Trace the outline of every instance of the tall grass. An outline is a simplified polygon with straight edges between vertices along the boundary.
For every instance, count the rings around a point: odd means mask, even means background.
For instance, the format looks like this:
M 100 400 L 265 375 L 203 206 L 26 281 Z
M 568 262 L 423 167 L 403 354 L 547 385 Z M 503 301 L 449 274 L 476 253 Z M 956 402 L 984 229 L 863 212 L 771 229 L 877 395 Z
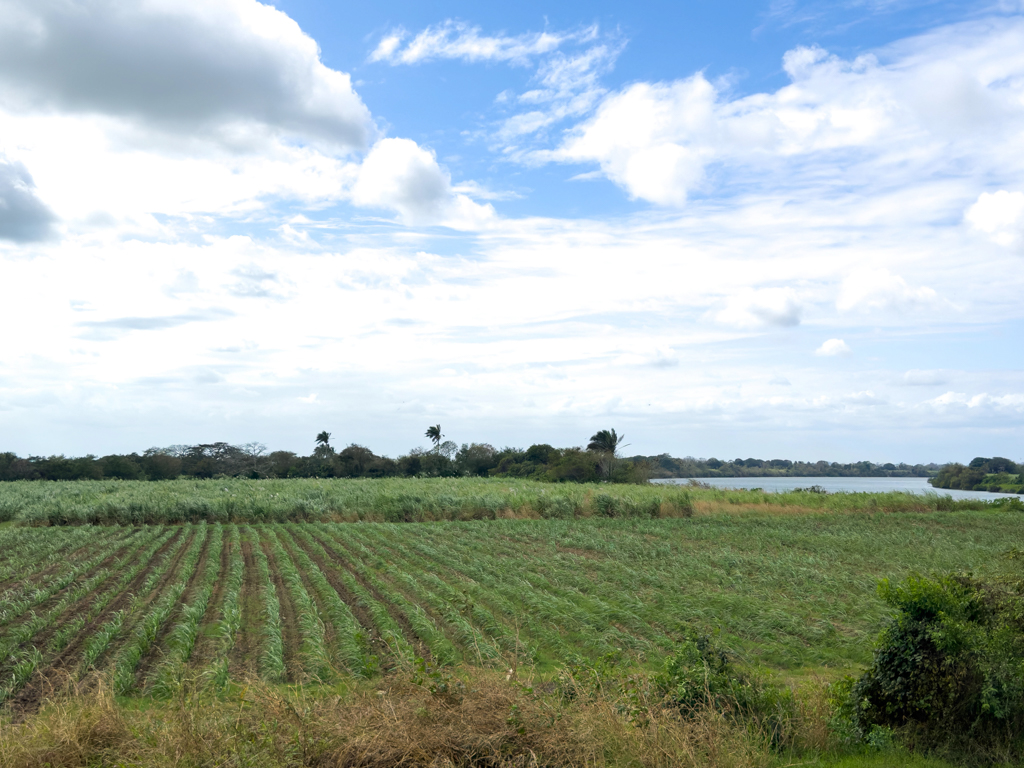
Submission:
M 349 522 L 415 522 L 512 518 L 570 519 L 581 517 L 684 517 L 693 513 L 692 491 L 668 486 L 555 485 L 528 481 L 470 478 L 432 479 L 327 480 L 309 479 L 269 480 L 223 479 L 150 482 L 132 481 L 24 482 L 0 484 L 0 500 L 18 505 L 17 521 L 28 526 L 177 524 L 187 522 L 231 522 L 268 523 L 292 521 Z

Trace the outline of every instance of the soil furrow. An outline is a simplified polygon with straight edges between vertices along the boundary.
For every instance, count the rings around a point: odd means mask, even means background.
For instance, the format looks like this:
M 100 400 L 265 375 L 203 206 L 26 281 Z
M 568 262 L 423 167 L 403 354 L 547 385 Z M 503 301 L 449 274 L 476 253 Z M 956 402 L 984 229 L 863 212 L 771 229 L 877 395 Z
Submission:
M 34 712 L 43 700 L 70 682 L 77 658 L 86 640 L 116 612 L 126 607 L 132 600 L 136 589 L 144 583 L 164 552 L 181 536 L 179 532 L 164 544 L 157 554 L 107 606 L 81 629 L 63 650 L 44 665 L 39 667 L 28 682 L 11 702 L 11 708 L 22 715 Z M 161 592 L 168 581 L 164 580 L 147 595 L 142 605 L 148 605 Z M 188 545 L 187 541 L 176 554 L 168 572 L 175 571 Z M 90 602 L 90 606 L 101 596 L 95 595 Z M 60 627 L 55 622 L 51 633 Z
M 189 577 L 187 586 L 170 615 L 160 628 L 156 638 L 147 654 L 140 660 L 135 677 L 135 683 L 138 690 L 142 690 L 150 674 L 164 654 L 166 637 L 179 619 L 183 608 L 189 603 L 205 570 L 206 562 L 208 556 L 211 536 L 207 533 L 196 565 Z M 166 583 L 173 584 L 179 579 L 176 575 L 173 579 L 168 579 Z
M 55 573 L 62 566 L 75 561 L 85 550 L 95 546 L 95 541 L 86 541 L 76 548 L 44 568 L 31 574 L 8 578 L 0 581 L 0 593 L 16 585 L 27 582 L 36 583 L 40 580 Z M 133 533 L 134 529 L 117 532 L 110 539 L 116 541 L 118 537 L 125 539 Z M 55 552 L 60 553 L 64 548 L 58 548 Z M 68 544 L 73 546 L 73 542 Z
M 189 664 L 192 667 L 204 667 L 217 653 L 217 638 L 214 631 L 221 616 L 232 549 L 232 542 L 225 537 L 221 550 L 220 565 L 217 579 L 204 615 Z
M 25 614 L 7 626 L 13 628 L 31 620 L 32 616 L 48 612 L 50 608 L 58 603 L 63 599 L 65 592 L 73 589 L 81 582 L 87 580 L 98 571 L 109 566 L 134 543 L 127 538 L 118 543 L 121 545 L 103 560 L 88 571 L 78 574 L 75 579 L 58 592 L 32 608 Z M 89 595 L 82 599 L 89 599 Z
M 416 633 L 407 616 L 358 571 L 350 561 L 325 547 L 328 554 L 346 569 L 360 585 L 370 593 L 373 598 L 382 605 L 401 630 L 404 637 L 415 649 L 422 658 L 427 659 L 431 657 L 429 649 L 423 641 Z M 318 534 L 323 535 L 322 531 L 317 531 Z
M 282 547 L 291 559 L 309 596 L 314 602 L 321 617 L 328 617 L 328 612 L 321 598 L 306 574 L 299 565 L 295 557 L 295 551 L 290 537 L 279 536 L 278 539 Z M 323 620 L 324 638 L 328 648 L 334 648 L 337 637 L 337 634 L 332 622 L 328 620 Z
M 155 565 L 179 537 L 180 533 L 169 539 L 159 548 L 145 568 L 131 580 L 113 600 L 93 621 L 83 627 L 56 658 L 71 658 L 66 654 L 83 642 L 88 637 L 86 633 L 101 625 L 113 611 L 119 610 L 134 594 L 134 590 L 142 585 Z M 54 634 L 68 621 L 79 615 L 88 613 L 96 602 L 104 598 L 108 590 L 100 589 L 84 597 L 75 604 L 67 607 L 60 616 L 32 640 L 32 644 L 41 648 L 46 646 Z
M 391 656 L 390 649 L 380 636 L 369 613 L 365 607 L 360 604 L 358 598 L 350 592 L 337 572 L 336 566 L 324 559 L 320 553 L 302 545 L 301 541 L 296 542 L 319 568 L 330 585 L 336 592 L 352 613 L 358 623 L 363 629 L 366 635 L 373 653 L 382 659 Z M 325 549 L 328 556 L 333 558 L 332 553 Z
M 456 649 L 468 653 L 475 650 L 471 647 L 467 647 L 456 635 L 447 618 L 424 598 L 422 599 L 407 585 L 388 574 L 383 572 L 378 572 L 380 578 L 385 581 L 398 593 L 411 603 L 420 606 L 433 621 L 441 632 Z M 399 556 L 396 562 L 391 562 L 392 566 L 403 572 L 415 572 L 416 564 L 408 563 Z M 360 544 L 375 555 L 384 559 L 382 554 L 373 546 L 369 543 L 361 540 Z M 471 620 L 467 619 L 468 624 L 483 634 L 482 630 L 476 627 Z M 435 595 L 438 599 L 448 603 L 449 601 L 441 595 Z M 452 606 L 457 611 L 458 607 Z
M 241 623 L 229 656 L 229 677 L 234 680 L 245 680 L 256 677 L 258 673 L 259 639 L 262 626 L 262 615 L 260 609 L 260 587 L 253 552 L 253 543 L 245 538 L 240 540 L 243 559 L 243 579 L 240 596 L 242 612 Z
M 261 538 L 260 544 L 267 558 L 270 575 L 275 588 L 280 608 L 281 629 L 283 648 L 284 662 L 286 673 L 285 677 L 287 682 L 295 682 L 302 679 L 303 670 L 299 652 L 301 645 L 301 635 L 298 627 L 297 614 L 289 591 L 281 576 L 272 548 L 267 541 Z

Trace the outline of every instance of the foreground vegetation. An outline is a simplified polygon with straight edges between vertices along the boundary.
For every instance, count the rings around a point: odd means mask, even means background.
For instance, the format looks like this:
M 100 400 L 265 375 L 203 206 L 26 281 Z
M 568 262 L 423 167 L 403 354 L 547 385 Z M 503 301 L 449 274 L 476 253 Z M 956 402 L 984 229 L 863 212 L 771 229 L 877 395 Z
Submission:
M 29 525 L 125 524 L 133 525 L 193 522 L 413 522 L 515 518 L 572 519 L 595 517 L 626 518 L 686 517 L 698 512 L 787 509 L 793 512 L 841 512 L 846 511 L 919 512 L 987 509 L 992 504 L 1020 505 L 1016 498 L 955 500 L 942 495 L 844 493 L 830 494 L 814 493 L 812 489 L 783 493 L 658 485 L 552 484 L 526 480 L 471 478 L 348 480 L 299 479 L 285 480 L 220 479 L 149 482 L 138 481 L 81 481 L 70 483 L 22 482 L 0 485 L 0 520 Z
M 139 702 L 116 700 L 104 679 L 79 694 L 57 697 L 43 711 L 14 723 L 0 723 L 0 765 L 10 768 L 117 766 L 121 768 L 198 768 L 202 766 L 251 766 L 255 768 L 441 766 L 508 768 L 543 766 L 686 768 L 781 768 L 792 765 L 855 768 L 947 768 L 950 763 L 897 749 L 847 745 L 829 728 L 830 707 L 827 683 L 812 680 L 797 688 L 787 720 L 783 745 L 768 725 L 742 721 L 708 703 L 685 712 L 670 704 L 655 676 L 610 675 L 577 667 L 553 681 L 543 681 L 528 673 L 461 668 L 452 674 L 429 669 L 398 671 L 370 682 L 354 680 L 328 688 L 287 688 L 254 681 L 223 696 L 210 696 L 196 680 L 185 683 L 168 700 Z

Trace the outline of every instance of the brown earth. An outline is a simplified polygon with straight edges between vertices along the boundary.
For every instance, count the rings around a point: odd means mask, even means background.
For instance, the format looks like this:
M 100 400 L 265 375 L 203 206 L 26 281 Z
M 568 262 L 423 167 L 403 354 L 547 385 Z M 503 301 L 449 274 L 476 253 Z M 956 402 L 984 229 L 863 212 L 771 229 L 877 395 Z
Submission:
M 243 581 L 240 596 L 240 601 L 242 612 L 241 623 L 229 655 L 229 676 L 235 680 L 248 680 L 258 677 L 258 657 L 260 650 L 259 638 L 263 625 L 262 612 L 260 606 L 260 585 L 251 541 L 243 538 L 240 542 L 243 560 Z
M 301 547 L 322 572 L 329 583 L 349 609 L 365 632 L 369 642 L 371 651 L 381 659 L 387 660 L 391 655 L 390 649 L 380 636 L 369 613 L 356 596 L 351 593 L 337 574 L 337 565 L 326 559 L 316 550 L 304 545 L 300 540 L 295 543 Z

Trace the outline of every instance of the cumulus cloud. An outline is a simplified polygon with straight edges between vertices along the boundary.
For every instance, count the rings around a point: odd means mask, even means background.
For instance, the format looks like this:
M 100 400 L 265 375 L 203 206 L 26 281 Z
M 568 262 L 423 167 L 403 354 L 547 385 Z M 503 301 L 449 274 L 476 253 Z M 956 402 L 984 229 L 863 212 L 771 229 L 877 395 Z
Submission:
M 50 210 L 36 195 L 33 179 L 22 163 L 10 162 L 0 156 L 0 239 L 21 243 L 45 240 L 52 236 L 52 228 L 56 218 Z
M 728 299 L 725 307 L 715 314 L 715 318 L 718 322 L 742 328 L 764 326 L 791 327 L 800 324 L 802 309 L 793 290 L 788 288 L 766 288 L 761 290 L 745 289 Z
M 837 309 L 842 312 L 854 310 L 890 310 L 901 311 L 938 303 L 939 299 L 935 291 L 928 287 L 911 288 L 902 276 L 891 274 L 886 268 L 879 269 L 862 269 L 849 274 L 842 282 L 836 304 Z
M 390 209 L 397 212 L 405 223 L 412 225 L 427 224 L 441 224 L 458 229 L 478 229 L 495 217 L 492 206 L 475 203 L 467 195 L 453 191 L 449 174 L 437 162 L 435 154 L 409 139 L 388 138 L 380 141 L 373 147 L 359 168 L 358 176 L 351 190 L 351 200 L 358 206 Z
M 638 82 L 605 97 L 592 116 L 574 128 L 556 149 L 532 153 L 533 160 L 598 164 L 602 172 L 634 197 L 667 206 L 682 206 L 694 192 L 703 188 L 708 168 L 714 165 L 748 180 L 751 173 L 778 173 L 778 163 L 785 162 L 792 174 L 800 174 L 799 158 L 827 154 L 834 169 L 855 162 L 864 170 L 875 162 L 891 172 L 902 163 L 904 172 L 933 173 L 945 162 L 983 153 L 994 170 L 1009 154 L 1024 107 L 1024 19 L 1002 19 L 948 27 L 852 60 L 844 60 L 816 47 L 801 47 L 786 53 L 782 64 L 792 83 L 774 92 L 731 98 L 726 86 L 713 84 L 701 72 L 674 82 Z M 842 183 L 875 181 L 868 171 L 859 176 L 844 175 Z
M 966 210 L 965 219 L 973 228 L 986 234 L 995 242 L 1008 248 L 1024 242 L 1024 192 L 1000 190 L 993 193 L 982 193 L 976 202 Z
M 0 19 L 0 101 L 10 109 L 102 114 L 174 133 L 195 131 L 230 145 L 252 141 L 254 128 L 276 134 L 296 134 L 344 149 L 365 147 L 375 131 L 368 110 L 353 90 L 348 75 L 322 65 L 317 44 L 286 14 L 254 0 L 202 0 L 126 2 L 115 0 L 84 0 L 71 7 L 59 0 L 6 0 Z
M 847 355 L 851 353 L 851 349 L 843 339 L 832 338 L 827 340 L 819 347 L 815 350 L 814 354 L 820 356 L 832 356 Z
M 440 24 L 427 27 L 406 43 L 410 33 L 400 28 L 387 32 L 370 56 L 370 61 L 383 61 L 393 65 L 404 64 L 409 65 L 437 59 L 455 59 L 467 62 L 500 61 L 523 65 L 536 56 L 552 52 L 567 41 L 592 39 L 596 34 L 596 27 L 570 32 L 551 32 L 531 33 L 515 36 L 482 34 L 480 27 L 472 26 L 460 21 L 447 20 Z

